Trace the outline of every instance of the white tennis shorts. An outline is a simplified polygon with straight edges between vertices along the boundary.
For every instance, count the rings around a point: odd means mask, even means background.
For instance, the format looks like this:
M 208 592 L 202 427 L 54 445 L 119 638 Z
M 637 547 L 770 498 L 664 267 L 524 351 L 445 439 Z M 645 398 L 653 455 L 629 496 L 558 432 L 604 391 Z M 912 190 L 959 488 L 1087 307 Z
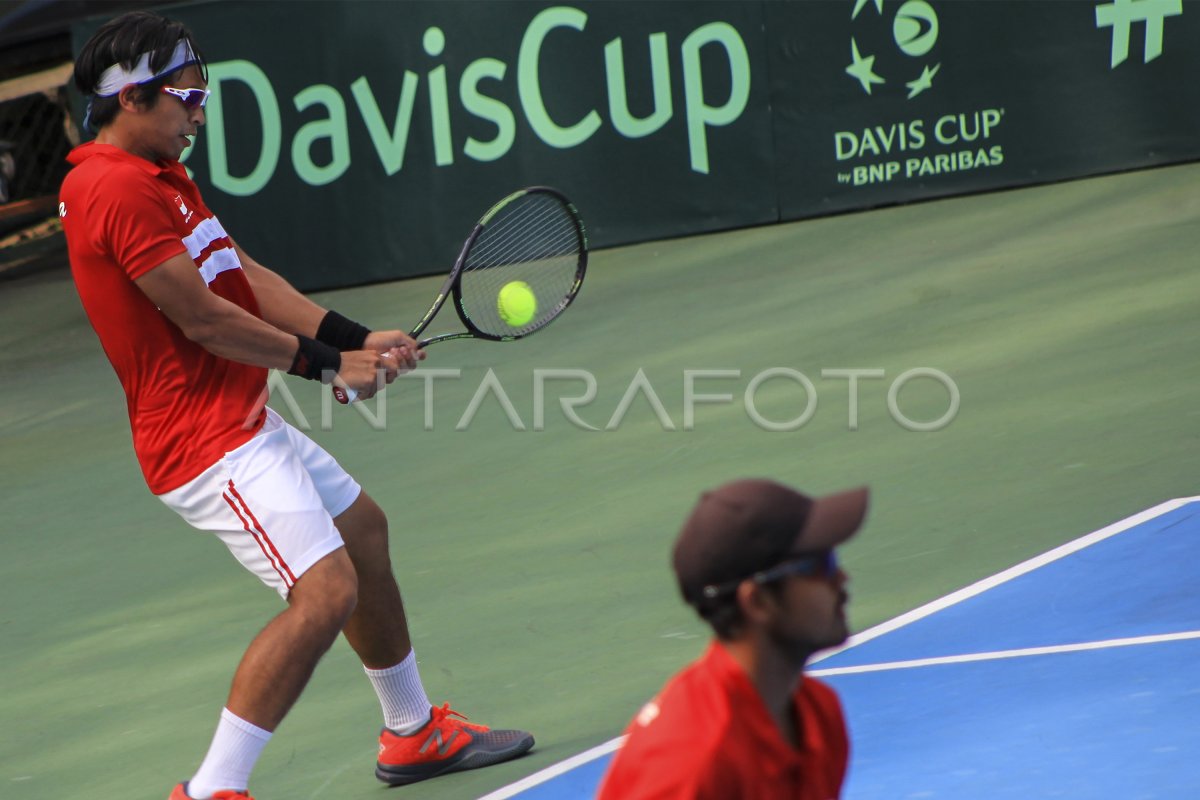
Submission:
M 251 440 L 227 454 L 198 477 L 179 488 L 158 496 L 194 528 L 216 534 L 242 565 L 286 599 L 292 587 L 304 572 L 326 555 L 344 545 L 332 520 L 349 508 L 361 493 L 361 487 L 327 452 L 268 408 L 265 425 Z

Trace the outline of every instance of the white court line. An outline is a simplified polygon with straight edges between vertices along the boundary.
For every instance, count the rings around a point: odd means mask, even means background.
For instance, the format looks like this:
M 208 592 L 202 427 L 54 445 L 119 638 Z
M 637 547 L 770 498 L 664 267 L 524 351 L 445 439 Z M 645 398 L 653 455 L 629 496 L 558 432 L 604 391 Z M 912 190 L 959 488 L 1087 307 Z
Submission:
M 621 736 L 553 765 L 482 797 L 478 800 L 504 800 L 598 758 L 617 750 L 626 738 Z
M 1105 640 L 1064 645 L 1048 646 L 908 660 L 862 665 L 812 670 L 806 671 L 806 675 L 817 677 L 875 672 L 938 665 L 954 664 L 1103 649 L 1195 639 L 1200 639 L 1200 631 L 1184 632 Z
M 1190 503 L 1200 500 L 1200 496 L 1170 500 L 1081 537 L 899 616 L 851 636 L 842 647 L 821 653 L 810 662 L 816 663 L 858 645 L 952 606 L 1011 580 Z M 625 740 L 622 735 L 580 754 L 553 765 L 482 797 L 478 800 L 505 800 L 577 767 L 617 750 Z M 811 674 L 818 675 L 825 671 L 812 670 Z
M 1170 500 L 1081 537 L 977 582 L 892 619 L 851 636 L 843 646 L 818 654 L 809 663 L 817 663 L 841 652 L 957 604 L 1055 561 L 1077 552 L 1115 535 L 1195 501 L 1200 500 L 1199 496 Z

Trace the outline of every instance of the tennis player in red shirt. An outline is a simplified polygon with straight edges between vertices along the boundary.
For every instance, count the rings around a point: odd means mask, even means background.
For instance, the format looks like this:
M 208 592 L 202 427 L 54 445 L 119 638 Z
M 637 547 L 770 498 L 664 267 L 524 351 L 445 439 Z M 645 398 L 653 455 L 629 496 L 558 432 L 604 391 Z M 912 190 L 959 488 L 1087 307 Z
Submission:
M 864 519 L 869 495 L 865 488 L 814 499 L 769 480 L 740 480 L 703 494 L 683 527 L 674 548 L 673 563 L 683 597 L 717 633 L 704 655 L 671 679 L 656 698 L 642 708 L 627 730 L 628 738 L 615 757 L 600 787 L 599 800 L 830 800 L 839 797 L 848 762 L 849 742 L 840 702 L 831 687 L 802 673 L 807 660 L 817 651 L 839 645 L 847 638 L 845 574 L 838 566 L 833 550 L 855 533 Z
M 522 731 L 500 731 L 469 723 L 446 705 L 433 709 L 422 685 L 399 591 L 389 561 L 387 521 L 381 509 L 330 455 L 266 406 L 268 368 L 350 387 L 365 399 L 425 356 L 402 330 L 374 331 L 313 303 L 239 247 L 205 203 L 178 159 L 205 121 L 206 66 L 191 35 L 182 25 L 152 13 L 132 12 L 104 24 L 81 49 L 73 79 L 89 100 L 87 124 L 98 136 L 69 154 L 73 169 L 62 184 L 60 210 L 75 282 L 86 313 L 125 391 L 136 455 L 151 491 L 194 527 L 216 534 L 242 564 L 289 604 L 252 642 L 238 666 L 210 748 L 192 779 L 176 786 L 169 800 L 247 800 L 250 772 L 277 725 L 296 701 L 319 660 L 341 632 L 357 653 L 381 703 L 384 721 L 376 763 L 376 777 L 393 786 L 506 760 L 530 750 L 534 738 Z

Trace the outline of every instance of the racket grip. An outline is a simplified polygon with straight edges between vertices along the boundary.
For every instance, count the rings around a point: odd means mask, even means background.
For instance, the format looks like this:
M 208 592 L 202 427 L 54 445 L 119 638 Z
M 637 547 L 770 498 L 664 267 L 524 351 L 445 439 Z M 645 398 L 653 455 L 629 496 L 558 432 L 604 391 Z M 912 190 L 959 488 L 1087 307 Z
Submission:
M 340 404 L 347 405 L 355 401 L 358 396 L 358 392 L 350 387 L 342 387 L 335 384 L 331 386 L 335 398 Z M 391 358 L 390 353 L 380 353 L 381 358 Z

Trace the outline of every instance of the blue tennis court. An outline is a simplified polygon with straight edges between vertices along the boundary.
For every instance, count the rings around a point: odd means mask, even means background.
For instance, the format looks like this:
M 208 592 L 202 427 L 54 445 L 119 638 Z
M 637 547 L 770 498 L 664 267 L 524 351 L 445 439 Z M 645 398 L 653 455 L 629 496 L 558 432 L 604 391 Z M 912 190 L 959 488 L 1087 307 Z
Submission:
M 854 637 L 844 649 L 827 656 L 810 670 L 835 685 L 843 698 L 853 737 L 851 768 L 844 796 L 851 800 L 910 798 L 1193 798 L 1200 787 L 1200 762 L 1193 756 L 1200 743 L 1200 684 L 1192 667 L 1200 657 L 1200 593 L 1195 590 L 1196 565 L 1200 560 L 1200 498 L 1173 500 L 1092 533 Z M 591 797 L 618 741 L 614 741 L 486 796 L 486 800 Z

